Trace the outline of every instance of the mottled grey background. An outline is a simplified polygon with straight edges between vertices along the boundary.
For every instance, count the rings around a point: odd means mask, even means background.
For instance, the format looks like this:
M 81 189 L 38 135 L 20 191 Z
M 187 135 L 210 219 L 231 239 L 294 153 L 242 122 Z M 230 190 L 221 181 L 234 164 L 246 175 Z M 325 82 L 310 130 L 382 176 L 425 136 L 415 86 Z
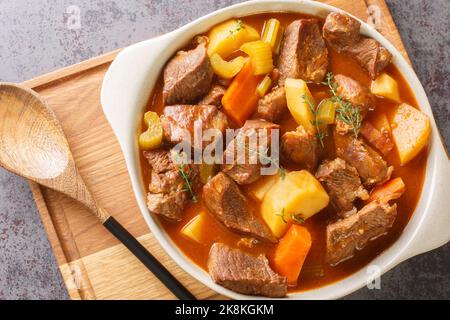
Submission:
M 0 81 L 20 82 L 39 75 L 172 30 L 207 13 L 240 1 L 219 0 L 209 1 L 169 0 L 161 1 L 51 0 L 0 0 Z M 0 299 L 67 299 L 68 297 L 26 181 L 10 174 L 0 168 Z M 450 58 L 450 0 L 387 0 L 416 71 L 427 92 L 437 121 L 447 146 L 450 142 L 449 108 L 450 100 L 449 64 Z M 354 299 L 450 299 L 450 245 L 448 245 L 405 262 L 382 277 L 382 290 L 361 289 L 346 298 Z M 81 29 L 68 29 L 67 24 L 72 25 L 67 7 L 75 5 L 80 9 Z

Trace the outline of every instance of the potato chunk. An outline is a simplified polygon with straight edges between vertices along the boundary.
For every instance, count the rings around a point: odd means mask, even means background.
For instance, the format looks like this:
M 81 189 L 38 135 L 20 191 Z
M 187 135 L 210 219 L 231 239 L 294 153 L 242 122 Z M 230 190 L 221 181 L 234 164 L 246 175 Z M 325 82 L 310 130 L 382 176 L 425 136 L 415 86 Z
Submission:
M 371 88 L 371 92 L 376 95 L 384 97 L 397 102 L 400 102 L 400 98 L 398 86 L 397 81 L 385 73 L 380 74 L 372 83 Z
M 201 235 L 202 230 L 204 227 L 205 217 L 205 213 L 202 212 L 193 218 L 182 228 L 181 233 L 186 237 L 196 242 L 201 243 L 202 238 Z
M 308 103 L 309 100 L 314 101 L 305 81 L 300 79 L 294 79 L 288 78 L 285 82 L 286 97 L 288 108 L 293 117 L 298 124 L 303 126 L 309 133 L 315 134 L 316 130 L 314 124 L 314 115 Z
M 305 220 L 317 213 L 329 204 L 329 196 L 317 179 L 306 170 L 296 171 L 287 173 L 284 179 L 280 179 L 266 194 L 263 200 L 261 208 L 263 218 L 275 236 L 280 237 L 284 234 L 295 216 Z
M 426 115 L 419 110 L 405 103 L 398 107 L 393 118 L 392 125 L 392 134 L 397 148 L 401 163 L 403 165 L 407 163 L 415 157 L 427 144 L 431 131 L 430 121 L 427 115 Z
M 245 25 L 241 20 L 231 19 L 212 28 L 208 35 L 209 39 L 207 50 L 208 56 L 211 56 L 215 53 L 219 54 L 224 60 L 232 53 L 240 48 L 243 43 L 258 40 L 260 39 L 260 35 L 255 29 L 248 25 Z
M 280 179 L 280 175 L 278 174 L 273 174 L 275 175 L 266 176 L 253 183 L 249 186 L 249 190 L 250 194 L 258 200 L 262 201 L 264 197 L 268 192 Z

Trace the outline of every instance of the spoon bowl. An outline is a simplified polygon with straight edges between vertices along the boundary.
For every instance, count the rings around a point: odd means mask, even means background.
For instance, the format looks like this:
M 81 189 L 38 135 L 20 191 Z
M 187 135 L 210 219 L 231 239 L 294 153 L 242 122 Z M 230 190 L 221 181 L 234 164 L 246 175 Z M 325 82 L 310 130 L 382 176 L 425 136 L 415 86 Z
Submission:
M 108 214 L 98 207 L 78 172 L 65 135 L 54 113 L 36 92 L 17 84 L 6 83 L 0 85 L 0 165 L 12 172 L 69 196 L 81 202 L 93 212 L 103 222 L 108 218 Z
M 13 171 L 21 171 L 23 175 L 30 179 L 46 180 L 54 178 L 62 174 L 71 160 L 68 144 L 61 129 L 56 120 L 55 115 L 46 108 L 41 107 L 45 104 L 33 91 L 12 84 L 1 84 L 0 89 L 0 130 L 1 134 L 0 139 L 0 162 Z

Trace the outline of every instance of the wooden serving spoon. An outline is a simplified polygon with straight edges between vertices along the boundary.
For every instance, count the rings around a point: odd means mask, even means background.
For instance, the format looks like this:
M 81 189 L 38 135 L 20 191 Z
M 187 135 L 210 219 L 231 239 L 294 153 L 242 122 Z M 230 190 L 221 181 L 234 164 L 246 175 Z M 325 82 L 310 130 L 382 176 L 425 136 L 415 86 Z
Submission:
M 69 196 L 85 205 L 115 237 L 119 240 L 179 299 L 191 300 L 196 298 L 124 228 L 95 201 L 84 182 L 77 169 L 65 135 L 54 113 L 35 91 L 19 85 L 8 83 L 0 83 L 0 165 L 9 171 Z

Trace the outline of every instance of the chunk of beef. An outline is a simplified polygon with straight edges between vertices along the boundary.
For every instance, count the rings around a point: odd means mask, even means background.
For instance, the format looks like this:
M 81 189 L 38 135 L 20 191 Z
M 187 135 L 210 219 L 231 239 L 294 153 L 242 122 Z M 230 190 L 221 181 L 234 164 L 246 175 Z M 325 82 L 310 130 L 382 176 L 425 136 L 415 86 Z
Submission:
M 363 118 L 370 111 L 374 110 L 376 106 L 376 100 L 375 96 L 371 93 L 370 89 L 362 85 L 357 81 L 343 75 L 335 75 L 334 79 L 337 85 L 336 92 L 340 96 L 345 100 L 351 103 L 355 106 L 359 107 L 361 116 Z
M 151 167 L 153 172 L 158 173 L 163 173 L 167 171 L 174 170 L 176 169 L 176 167 L 172 160 L 170 152 L 166 150 L 160 149 L 156 149 L 158 150 L 144 151 L 143 154 L 144 156 L 148 161 Z
M 369 198 L 369 194 L 362 185 L 360 178 L 356 169 L 340 158 L 337 158 L 331 161 L 327 160 L 320 165 L 316 173 L 316 178 L 323 183 L 335 206 L 340 210 L 340 215 L 353 209 L 353 202 L 358 198 L 365 200 Z
M 281 139 L 281 147 L 282 155 L 286 157 L 292 161 L 299 164 L 303 164 L 308 170 L 312 171 L 316 168 L 320 154 L 319 145 L 317 138 L 314 134 L 308 133 L 301 124 L 296 130 L 284 133 Z
M 370 122 L 364 121 L 361 126 L 360 133 L 368 142 L 385 156 L 386 156 L 392 151 L 394 147 L 394 143 L 390 136 L 390 132 L 385 129 L 379 130 L 373 126 Z
M 166 105 L 181 103 L 189 103 L 209 92 L 213 77 L 213 71 L 206 49 L 206 44 L 201 41 L 196 48 L 188 51 L 180 51 L 169 61 L 164 70 L 164 77 L 163 98 Z
M 258 119 L 263 119 L 270 122 L 277 122 L 287 110 L 287 102 L 284 87 L 275 87 L 272 91 L 259 100 L 258 104 L 257 111 L 253 118 Z
M 207 95 L 200 100 L 199 104 L 202 105 L 213 105 L 219 108 L 221 107 L 221 102 L 222 98 L 224 95 L 226 90 L 223 86 L 214 84 L 211 88 Z
M 393 170 L 392 166 L 388 167 L 387 164 L 379 154 L 365 143 L 359 139 L 355 139 L 353 135 L 349 134 L 341 134 L 334 130 L 334 139 L 337 156 L 343 159 L 356 169 L 363 182 L 366 187 L 369 187 L 376 184 L 380 184 L 389 180 Z
M 370 38 L 364 38 L 348 50 L 349 54 L 354 57 L 363 68 L 366 69 L 372 79 L 376 79 L 381 72 L 388 66 L 391 61 L 392 57 L 391 53 L 385 48 L 381 46 L 381 44 L 375 40 Z
M 279 84 L 282 86 L 287 78 L 299 78 L 308 81 L 312 81 L 318 83 L 322 81 L 326 73 L 328 66 L 328 50 L 321 33 L 318 20 L 314 19 L 300 19 L 293 22 L 286 28 L 280 49 L 280 53 L 278 61 L 278 67 L 280 74 Z
M 161 119 L 164 135 L 164 140 L 171 144 L 177 144 L 184 140 L 188 139 L 187 133 L 189 133 L 191 141 L 194 139 L 194 123 L 201 121 L 202 130 L 211 129 L 217 129 L 223 134 L 228 126 L 227 117 L 214 106 L 212 105 L 175 105 L 165 107 Z
M 185 186 L 185 182 L 180 175 L 177 166 L 173 161 L 169 150 L 160 150 L 145 151 L 144 155 L 147 159 L 152 169 L 148 195 L 147 198 L 147 205 L 150 211 L 163 216 L 168 219 L 177 221 L 181 220 L 183 211 L 190 196 L 186 193 Z M 195 180 L 198 174 L 198 170 L 192 166 L 186 166 L 185 172 L 190 176 L 191 181 Z
M 369 74 L 372 79 L 375 79 L 390 62 L 392 57 L 389 51 L 374 39 L 361 36 L 359 32 L 360 28 L 360 23 L 356 20 L 345 14 L 340 12 L 332 12 L 327 17 L 323 29 L 323 36 L 327 41 L 329 45 L 337 51 L 348 55 L 354 58 Z
M 233 180 L 223 173 L 219 173 L 210 180 L 203 188 L 203 199 L 206 206 L 213 216 L 227 227 L 235 231 L 253 236 L 259 239 L 271 242 L 276 242 L 277 240 L 263 221 L 257 218 L 251 210 L 247 199 Z
M 243 127 L 239 131 L 237 135 L 228 145 L 224 153 L 224 163 L 220 169 L 239 184 L 249 184 L 259 179 L 261 175 L 261 168 L 263 164 L 260 161 L 260 155 L 259 150 L 264 150 L 270 146 L 270 131 L 273 129 L 279 129 L 278 125 L 262 120 L 247 120 Z M 265 130 L 267 133 L 267 139 L 263 139 Z
M 355 214 L 349 216 L 327 226 L 327 262 L 333 265 L 337 264 L 352 257 L 355 251 L 363 249 L 368 242 L 384 234 L 393 224 L 397 215 L 396 205 L 391 206 L 387 203 L 378 201 L 372 201 Z
M 323 36 L 329 44 L 339 52 L 342 50 L 351 46 L 358 42 L 361 38 L 360 31 L 360 23 L 356 20 L 349 16 L 343 13 L 339 12 L 333 12 L 328 14 L 325 23 L 323 27 Z
M 267 258 L 263 255 L 253 256 L 238 249 L 235 249 L 221 243 L 214 243 L 210 249 L 208 261 L 208 270 L 213 281 L 229 289 L 239 293 L 253 295 L 260 295 L 270 297 L 284 297 L 287 293 L 287 278 L 276 273 L 270 268 Z

